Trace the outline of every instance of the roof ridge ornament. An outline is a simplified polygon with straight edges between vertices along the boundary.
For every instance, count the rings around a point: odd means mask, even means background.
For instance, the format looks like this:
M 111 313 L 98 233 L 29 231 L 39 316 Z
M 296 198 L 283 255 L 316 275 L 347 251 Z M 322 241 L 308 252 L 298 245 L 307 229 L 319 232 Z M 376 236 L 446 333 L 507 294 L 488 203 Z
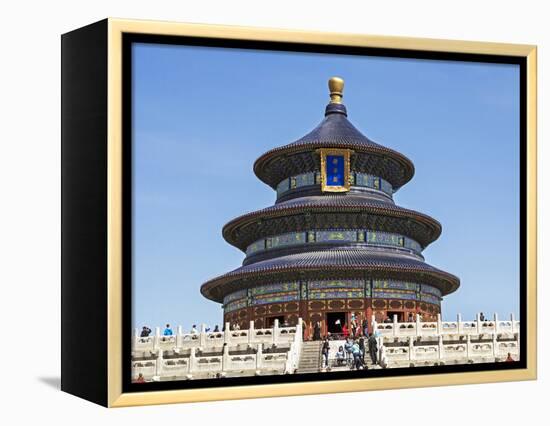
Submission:
M 330 93 L 330 101 L 325 110 L 325 116 L 332 114 L 342 114 L 347 117 L 347 111 L 345 106 L 342 102 L 344 85 L 344 81 L 341 77 L 334 76 L 329 79 L 328 84 L 329 89 Z
M 330 92 L 330 104 L 342 104 L 343 93 L 344 85 L 344 81 L 341 77 L 333 76 L 328 80 L 328 85 Z

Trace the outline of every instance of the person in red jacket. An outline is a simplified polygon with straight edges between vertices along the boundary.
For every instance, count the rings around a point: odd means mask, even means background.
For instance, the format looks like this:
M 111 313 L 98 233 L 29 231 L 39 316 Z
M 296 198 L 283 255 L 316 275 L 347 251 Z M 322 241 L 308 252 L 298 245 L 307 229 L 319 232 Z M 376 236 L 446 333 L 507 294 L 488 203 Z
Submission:
M 349 335 L 349 331 L 346 324 L 344 323 L 342 327 L 342 331 L 344 339 L 347 339 Z

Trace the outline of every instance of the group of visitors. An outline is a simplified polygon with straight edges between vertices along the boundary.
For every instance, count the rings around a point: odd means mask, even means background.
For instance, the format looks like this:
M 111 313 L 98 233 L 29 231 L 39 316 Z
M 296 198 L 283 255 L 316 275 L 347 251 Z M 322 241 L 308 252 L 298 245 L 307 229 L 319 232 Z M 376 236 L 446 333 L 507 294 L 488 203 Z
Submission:
M 374 366 L 378 363 L 378 342 L 376 337 L 374 334 L 368 335 L 368 332 L 365 337 L 363 336 L 355 339 L 350 337 L 345 339 L 345 344 L 339 347 L 335 357 L 337 366 L 342 366 L 346 365 L 351 369 L 359 370 L 368 368 L 365 362 L 365 356 L 368 354 Z M 330 368 L 329 362 L 330 356 L 330 346 L 329 337 L 327 336 L 324 341 L 322 347 L 323 367 Z
M 368 322 L 365 318 L 362 322 L 356 317 L 355 313 L 352 313 L 349 327 L 339 319 L 335 320 L 333 329 L 335 331 L 328 334 L 331 340 L 337 340 L 342 339 L 346 340 L 349 338 L 356 339 L 362 336 L 364 337 L 368 337 Z M 322 340 L 321 331 L 322 326 L 320 321 L 316 321 L 313 326 L 313 332 L 312 339 L 317 341 Z
M 152 332 L 151 328 L 147 326 L 143 326 L 139 336 L 143 338 L 150 336 Z M 173 336 L 174 332 L 170 324 L 166 324 L 162 334 L 165 337 Z M 190 330 L 190 334 L 194 335 L 199 333 L 198 329 L 196 324 L 193 324 Z M 214 328 L 213 332 L 219 332 L 220 330 L 217 324 Z M 205 332 L 209 332 L 211 327 L 205 327 Z M 231 329 L 238 329 L 238 324 L 234 324 L 236 328 Z

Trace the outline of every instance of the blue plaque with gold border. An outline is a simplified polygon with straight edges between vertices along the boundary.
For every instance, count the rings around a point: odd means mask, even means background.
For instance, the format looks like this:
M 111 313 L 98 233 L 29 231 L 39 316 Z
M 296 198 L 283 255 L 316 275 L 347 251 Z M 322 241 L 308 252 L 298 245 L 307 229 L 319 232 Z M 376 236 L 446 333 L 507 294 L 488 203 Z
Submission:
M 350 150 L 346 149 L 320 149 L 318 152 L 320 153 L 321 173 L 321 188 L 323 192 L 345 192 L 350 190 Z

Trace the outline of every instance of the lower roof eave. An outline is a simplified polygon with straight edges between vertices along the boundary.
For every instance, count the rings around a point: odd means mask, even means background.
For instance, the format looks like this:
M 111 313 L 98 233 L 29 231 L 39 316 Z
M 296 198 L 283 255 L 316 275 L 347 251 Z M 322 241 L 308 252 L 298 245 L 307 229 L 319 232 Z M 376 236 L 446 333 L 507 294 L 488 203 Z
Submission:
M 285 278 L 296 277 L 293 279 L 313 279 L 332 274 L 336 279 L 344 276 L 369 277 L 404 277 L 409 281 L 429 284 L 441 289 L 443 297 L 457 290 L 460 285 L 460 279 L 452 274 L 431 267 L 427 269 L 415 267 L 401 267 L 393 268 L 389 265 L 371 266 L 366 266 L 362 264 L 347 264 L 338 266 L 332 265 L 299 266 L 279 267 L 239 272 L 240 268 L 227 274 L 217 277 L 204 283 L 200 290 L 203 296 L 221 304 L 225 295 L 243 288 L 247 288 L 271 282 L 276 282 Z

